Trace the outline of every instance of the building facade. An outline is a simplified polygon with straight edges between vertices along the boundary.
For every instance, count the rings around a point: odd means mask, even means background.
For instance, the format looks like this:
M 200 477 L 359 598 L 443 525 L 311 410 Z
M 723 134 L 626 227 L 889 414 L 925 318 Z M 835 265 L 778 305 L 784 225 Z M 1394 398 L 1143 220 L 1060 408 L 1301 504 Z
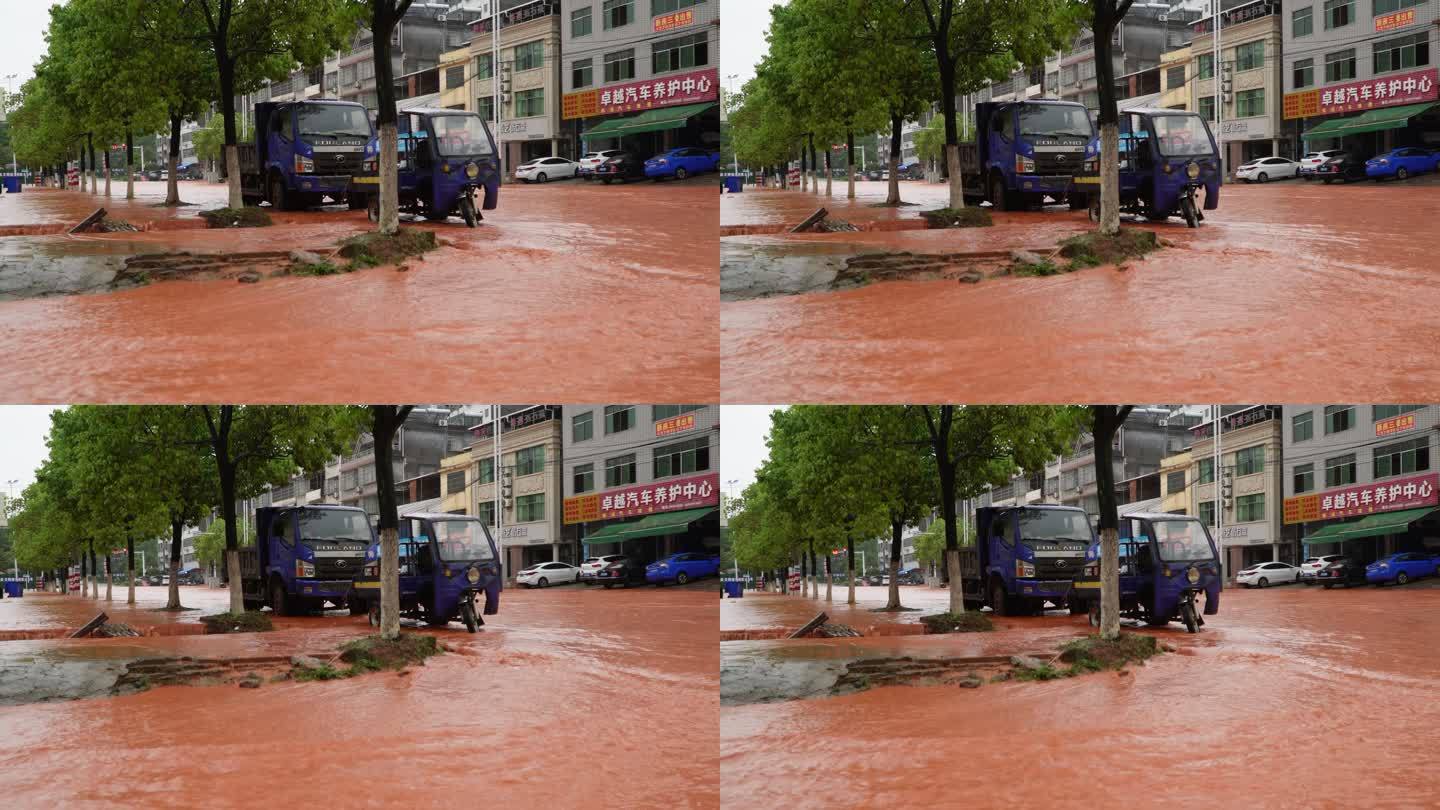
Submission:
M 470 462 L 465 468 L 469 489 L 470 514 L 480 517 L 490 528 L 501 549 L 507 577 L 512 578 L 525 566 L 554 560 L 578 564 L 572 545 L 566 545 L 561 533 L 562 407 L 557 405 L 505 406 L 498 421 L 491 419 L 471 429 Z M 442 485 L 442 506 L 447 493 L 453 493 L 460 482 L 458 477 Z M 499 475 L 496 471 L 496 434 L 498 429 Z
M 1187 45 L 1162 54 L 1160 68 L 1161 94 L 1155 105 L 1166 109 L 1191 110 L 1191 103 L 1189 82 L 1193 74 L 1191 46 Z
M 1440 499 L 1440 405 L 1297 405 L 1284 409 L 1284 488 L 1283 523 L 1286 536 L 1301 546 L 1303 557 L 1324 554 L 1347 554 L 1365 563 L 1401 551 L 1440 552 L 1440 519 L 1436 519 Z
M 1189 446 L 1188 429 L 1200 421 L 1199 417 L 1189 409 L 1160 405 L 1141 405 L 1134 408 L 1124 425 L 1117 431 L 1112 456 L 1114 482 L 1122 482 L 1160 472 L 1162 460 Z M 1080 507 L 1093 516 L 1098 514 L 1099 506 L 1093 435 L 1085 434 L 1078 443 L 1074 451 L 1047 465 L 1045 483 L 1045 502 Z
M 561 90 L 561 4 L 550 0 L 534 0 L 517 4 L 500 3 L 498 12 L 470 22 L 468 97 L 471 109 L 491 121 L 496 140 L 500 144 L 507 173 L 525 160 L 552 155 L 567 156 L 575 152 L 560 126 Z M 459 72 L 452 65 L 445 83 L 447 92 Z M 496 80 L 499 84 L 499 114 L 496 118 Z M 498 63 L 494 56 L 496 39 L 500 45 Z
M 1282 114 L 1288 131 L 1304 143 L 1304 149 L 1346 148 L 1371 155 L 1399 146 L 1440 145 L 1440 118 L 1430 107 L 1437 99 L 1436 41 L 1439 0 L 1296 0 L 1285 5 L 1282 15 L 1284 96 Z
M 567 406 L 563 425 L 564 479 L 564 536 L 582 547 L 582 557 L 621 553 L 648 561 L 681 551 L 719 551 L 719 407 L 715 405 L 594 405 Z
M 1187 515 L 1191 513 L 1190 495 L 1189 488 L 1191 482 L 1192 452 L 1187 449 L 1179 453 L 1162 459 L 1160 471 L 1160 511 L 1175 514 Z
M 1248 565 L 1272 560 L 1297 564 L 1298 549 L 1281 535 L 1282 479 L 1281 407 L 1271 405 L 1223 406 L 1219 422 L 1220 469 L 1217 475 L 1215 459 L 1217 421 L 1213 418 L 1192 429 L 1190 511 L 1208 525 L 1221 551 L 1222 570 L 1228 579 Z
M 561 25 L 563 124 L 577 152 L 616 148 L 632 149 L 644 157 L 678 146 L 719 147 L 719 64 L 720 2 L 716 0 L 578 0 L 564 4 Z
M 1220 16 L 1220 64 L 1217 72 L 1215 60 L 1214 17 L 1205 17 L 1192 23 L 1190 109 L 1200 112 L 1211 124 L 1212 132 L 1222 149 L 1223 165 L 1230 170 L 1251 159 L 1273 155 L 1294 156 L 1294 142 L 1282 128 L 1282 40 L 1280 4 L 1277 0 L 1255 0 L 1231 6 L 1227 3 Z M 1217 73 L 1219 90 L 1217 102 Z

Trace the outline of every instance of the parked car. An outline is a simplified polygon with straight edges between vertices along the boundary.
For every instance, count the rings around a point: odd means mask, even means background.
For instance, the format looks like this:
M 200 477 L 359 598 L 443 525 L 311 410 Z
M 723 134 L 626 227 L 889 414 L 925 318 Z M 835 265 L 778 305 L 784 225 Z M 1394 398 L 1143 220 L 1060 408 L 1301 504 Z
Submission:
M 1363 584 L 1367 581 L 1366 566 L 1359 561 L 1352 558 L 1336 555 L 1329 555 L 1331 561 L 1318 571 L 1314 580 L 1323 584 L 1324 588 L 1330 589 L 1336 586 L 1347 587 L 1357 584 Z
M 1330 159 L 1344 154 L 1344 150 L 1335 149 L 1307 152 L 1299 162 L 1298 174 L 1302 179 L 1309 180 L 1313 176 L 1320 165 Z
M 865 177 L 872 181 L 880 181 L 882 174 L 882 170 L 878 169 L 866 171 Z
M 595 176 L 607 185 L 618 178 L 622 183 L 630 179 L 644 178 L 645 174 L 645 166 L 638 156 L 628 152 L 622 152 L 605 159 L 595 170 Z
M 1403 585 L 1414 579 L 1430 576 L 1440 576 L 1440 558 L 1428 553 L 1418 552 L 1405 552 L 1391 555 L 1369 564 L 1366 569 L 1366 580 L 1377 587 L 1392 582 L 1398 585 Z
M 1427 149 L 1415 147 L 1401 147 L 1376 156 L 1366 161 L 1366 175 L 1377 181 L 1387 178 L 1392 178 L 1403 181 L 1412 175 L 1436 171 L 1440 155 Z
M 619 560 L 609 563 L 597 572 L 595 581 L 603 584 L 606 589 L 619 585 L 625 587 L 631 584 L 639 584 L 646 581 L 646 567 L 644 563 L 629 557 L 622 556 Z
M 623 154 L 623 150 L 599 150 L 584 154 L 577 164 L 577 174 L 584 179 L 589 179 L 595 172 L 596 168 L 608 158 Z
M 585 585 L 591 584 L 596 578 L 599 571 L 614 562 L 623 560 L 625 555 L 613 554 L 590 557 L 583 561 L 578 572 L 578 578 Z
M 1366 162 L 1364 157 L 1350 152 L 1345 152 L 1329 158 L 1317 166 L 1314 176 L 1322 179 L 1325 184 L 1329 184 L 1335 181 L 1347 182 L 1366 178 Z
M 157 181 L 162 179 L 162 173 L 157 170 L 151 170 L 145 173 L 145 179 L 152 181 Z
M 1340 554 L 1332 554 L 1309 557 L 1301 564 L 1299 576 L 1301 582 L 1308 585 L 1318 578 L 1319 572 L 1334 562 L 1350 559 Z
M 576 176 L 579 166 L 576 162 L 561 157 L 552 156 L 533 159 L 521 164 L 515 170 L 515 177 L 527 182 L 544 183 L 551 179 L 572 178 Z
M 1272 561 L 1254 565 L 1241 570 L 1236 577 L 1237 582 L 1248 587 L 1266 588 L 1273 584 L 1290 583 L 1297 581 L 1300 568 L 1283 562 Z
M 570 564 L 556 561 L 551 561 L 528 566 L 520 571 L 516 576 L 517 583 L 533 588 L 537 587 L 544 588 L 554 584 L 572 583 L 578 580 L 579 568 Z
M 645 575 L 646 581 L 657 586 L 662 586 L 669 581 L 683 586 L 689 581 L 719 574 L 720 556 L 700 553 L 678 553 L 646 565 Z
M 644 162 L 644 174 L 655 181 L 671 177 L 681 181 L 688 176 L 717 170 L 720 158 L 720 153 L 693 147 L 681 147 L 656 155 Z
M 1265 183 L 1272 179 L 1292 178 L 1297 176 L 1299 164 L 1286 158 L 1271 156 L 1257 159 L 1246 163 L 1237 168 L 1234 177 L 1250 182 Z

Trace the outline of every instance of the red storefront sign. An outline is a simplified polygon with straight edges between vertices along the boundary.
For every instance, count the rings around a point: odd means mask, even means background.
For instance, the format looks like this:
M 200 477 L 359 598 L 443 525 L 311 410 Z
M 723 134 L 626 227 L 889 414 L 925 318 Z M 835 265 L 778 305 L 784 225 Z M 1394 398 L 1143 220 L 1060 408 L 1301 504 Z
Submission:
M 664 436 L 695 428 L 695 414 L 689 413 L 655 422 L 655 436 Z
M 1385 107 L 1435 101 L 1438 95 L 1437 67 L 1419 70 L 1286 94 L 1283 103 L 1283 118 L 1288 119 L 1356 112 Z
M 1284 501 L 1283 519 L 1286 524 L 1317 521 L 1429 506 L 1440 504 L 1440 473 L 1429 473 L 1288 498 Z
M 694 10 L 685 10 L 659 16 L 653 19 L 653 32 L 661 32 L 689 25 L 694 22 Z
M 1381 437 L 1390 435 L 1414 428 L 1416 424 L 1415 414 L 1406 414 L 1375 422 L 1375 436 Z
M 709 68 L 678 74 L 670 74 L 608 88 L 587 90 L 564 95 L 562 99 L 562 115 L 564 119 L 582 118 L 718 100 L 718 68 Z
M 564 524 L 569 524 L 638 516 L 719 504 L 719 473 L 717 472 L 628 487 L 613 492 L 582 495 L 565 499 L 563 506 Z
M 1397 29 L 1414 23 L 1416 18 L 1416 12 L 1413 8 L 1389 14 L 1374 17 L 1374 32 L 1382 32 Z

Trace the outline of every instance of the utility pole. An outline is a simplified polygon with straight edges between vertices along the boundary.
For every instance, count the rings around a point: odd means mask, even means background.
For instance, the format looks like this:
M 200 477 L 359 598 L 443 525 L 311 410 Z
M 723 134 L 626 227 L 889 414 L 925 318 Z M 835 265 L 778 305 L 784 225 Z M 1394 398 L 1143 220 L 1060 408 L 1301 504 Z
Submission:
M 1213 4 L 1212 30 L 1213 56 L 1213 81 L 1215 89 L 1215 106 L 1216 128 L 1215 135 L 1219 153 L 1218 157 L 1222 178 L 1225 172 L 1226 152 L 1223 136 L 1224 74 L 1221 58 L 1221 0 L 1210 0 Z M 1216 431 L 1218 447 L 1219 424 L 1217 411 Z

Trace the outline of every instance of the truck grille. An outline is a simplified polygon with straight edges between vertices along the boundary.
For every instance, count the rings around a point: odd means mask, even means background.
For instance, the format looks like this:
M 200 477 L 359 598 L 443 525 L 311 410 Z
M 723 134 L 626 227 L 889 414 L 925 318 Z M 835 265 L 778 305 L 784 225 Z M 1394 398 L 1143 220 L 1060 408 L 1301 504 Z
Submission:
M 1055 579 L 1072 580 L 1082 575 L 1085 562 L 1083 558 L 1040 558 L 1035 561 L 1037 578 L 1044 579 Z
M 314 157 L 316 175 L 353 175 L 358 174 L 363 170 L 364 152 L 317 152 Z
M 352 579 L 361 574 L 364 564 L 364 557 L 354 558 L 319 558 L 315 560 L 316 578 L 321 579 Z
M 1072 153 L 1050 153 L 1040 152 L 1035 155 L 1036 174 L 1045 175 L 1070 175 L 1082 173 L 1085 157 L 1083 150 Z

